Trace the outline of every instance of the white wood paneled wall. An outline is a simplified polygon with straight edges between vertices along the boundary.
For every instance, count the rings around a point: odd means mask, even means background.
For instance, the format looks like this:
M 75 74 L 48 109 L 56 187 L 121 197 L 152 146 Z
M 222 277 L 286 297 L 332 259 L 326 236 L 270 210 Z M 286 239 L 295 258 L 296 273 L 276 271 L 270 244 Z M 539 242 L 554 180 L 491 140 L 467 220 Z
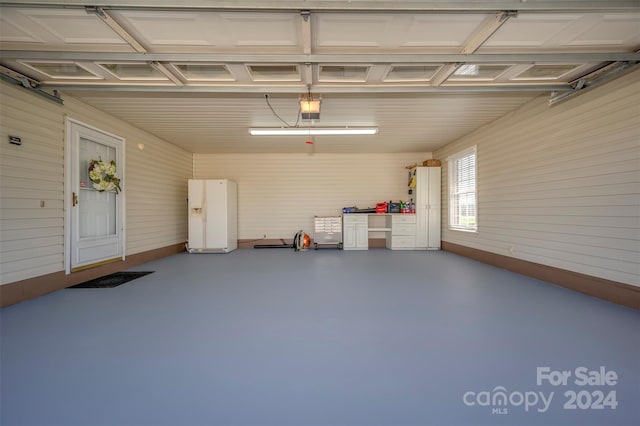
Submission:
M 63 213 L 64 193 L 64 126 L 63 115 L 64 107 L 53 102 L 44 100 L 34 95 L 5 83 L 0 83 L 0 283 L 6 283 L 59 271 L 64 269 L 64 217 Z M 8 141 L 8 135 L 19 136 L 22 140 L 22 146 L 11 145 Z
M 633 285 L 640 285 L 640 70 L 554 106 L 548 107 L 548 96 L 540 97 L 490 124 L 435 152 L 434 158 L 443 159 L 443 224 L 442 240 L 474 248 Z M 478 234 L 448 230 L 448 183 L 447 156 L 474 144 L 478 145 Z
M 126 254 L 132 254 L 183 242 L 187 239 L 186 213 L 187 181 L 192 175 L 192 155 L 187 152 L 64 94 L 65 106 L 47 100 L 5 83 L 0 83 L 0 283 L 4 284 L 64 270 L 64 179 L 65 115 L 89 125 L 125 138 L 126 142 L 125 184 L 126 188 Z M 22 146 L 9 145 L 8 135 L 21 136 Z M 144 150 L 138 150 L 138 144 L 144 144 Z
M 431 158 L 431 153 L 407 153 L 399 154 L 194 154 L 194 177 L 201 179 L 230 178 L 238 183 L 239 239 L 280 238 L 291 239 L 298 230 L 303 230 L 312 236 L 314 215 L 339 215 L 345 206 L 374 207 L 376 202 L 402 199 L 407 201 L 407 171 L 404 167 Z

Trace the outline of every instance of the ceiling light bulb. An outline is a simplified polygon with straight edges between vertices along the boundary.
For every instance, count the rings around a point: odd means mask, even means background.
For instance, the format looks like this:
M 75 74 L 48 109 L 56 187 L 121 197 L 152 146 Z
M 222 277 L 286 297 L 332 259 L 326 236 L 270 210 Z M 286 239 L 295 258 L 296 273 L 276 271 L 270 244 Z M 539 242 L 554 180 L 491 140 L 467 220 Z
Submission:
M 300 108 L 302 113 L 319 113 L 320 111 L 320 101 L 318 100 L 304 100 L 300 101 Z

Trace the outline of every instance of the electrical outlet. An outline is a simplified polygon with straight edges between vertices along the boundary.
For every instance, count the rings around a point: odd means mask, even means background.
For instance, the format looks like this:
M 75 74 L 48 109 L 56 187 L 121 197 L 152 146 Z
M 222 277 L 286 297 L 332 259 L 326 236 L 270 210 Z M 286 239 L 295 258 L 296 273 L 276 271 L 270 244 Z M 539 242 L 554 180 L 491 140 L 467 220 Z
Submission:
M 515 247 L 512 245 L 510 245 L 508 250 L 510 254 L 513 254 L 515 250 Z

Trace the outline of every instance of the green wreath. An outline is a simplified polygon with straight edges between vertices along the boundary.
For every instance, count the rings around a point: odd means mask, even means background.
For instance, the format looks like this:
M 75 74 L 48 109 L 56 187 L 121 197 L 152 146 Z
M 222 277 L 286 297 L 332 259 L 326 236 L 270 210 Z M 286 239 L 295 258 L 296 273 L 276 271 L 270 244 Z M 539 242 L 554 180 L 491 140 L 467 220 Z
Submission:
M 93 184 L 93 188 L 101 192 L 108 191 L 115 191 L 117 195 L 121 191 L 120 184 L 120 180 L 116 174 L 116 164 L 114 160 L 109 163 L 100 160 L 91 160 L 89 167 L 89 178 Z

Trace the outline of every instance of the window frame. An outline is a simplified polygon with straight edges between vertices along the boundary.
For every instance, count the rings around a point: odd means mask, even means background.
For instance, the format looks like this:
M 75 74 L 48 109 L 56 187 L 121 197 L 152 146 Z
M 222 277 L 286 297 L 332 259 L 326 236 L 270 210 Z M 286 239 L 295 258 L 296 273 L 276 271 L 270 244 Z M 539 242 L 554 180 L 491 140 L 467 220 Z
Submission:
M 453 154 L 447 158 L 448 174 L 448 199 L 449 203 L 448 218 L 448 230 L 476 233 L 478 232 L 478 178 L 478 166 L 477 145 L 472 146 L 464 149 Z M 474 186 L 473 191 L 466 191 L 465 194 L 473 194 L 475 206 L 474 227 L 467 226 L 455 225 L 454 217 L 459 224 L 461 218 L 453 216 L 457 214 L 454 201 L 458 201 L 460 193 L 457 187 L 458 183 L 457 175 L 458 165 L 459 161 L 470 156 L 474 156 L 474 167 L 473 174 Z

